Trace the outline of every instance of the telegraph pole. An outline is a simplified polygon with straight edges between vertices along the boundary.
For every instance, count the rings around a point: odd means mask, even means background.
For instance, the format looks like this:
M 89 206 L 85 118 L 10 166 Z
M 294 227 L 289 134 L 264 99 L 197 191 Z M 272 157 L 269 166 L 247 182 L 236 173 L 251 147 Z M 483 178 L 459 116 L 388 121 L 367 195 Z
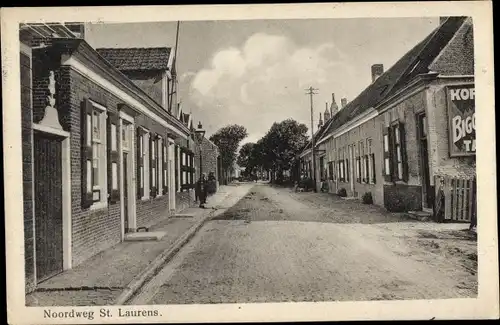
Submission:
M 310 96 L 310 107 L 311 129 L 311 143 L 312 165 L 312 177 L 314 184 L 314 192 L 317 192 L 316 174 L 315 153 L 315 148 L 314 129 L 314 125 L 313 118 L 314 114 L 313 107 L 313 95 L 317 94 L 318 89 L 316 89 L 311 86 L 307 89 L 306 90 L 306 94 Z

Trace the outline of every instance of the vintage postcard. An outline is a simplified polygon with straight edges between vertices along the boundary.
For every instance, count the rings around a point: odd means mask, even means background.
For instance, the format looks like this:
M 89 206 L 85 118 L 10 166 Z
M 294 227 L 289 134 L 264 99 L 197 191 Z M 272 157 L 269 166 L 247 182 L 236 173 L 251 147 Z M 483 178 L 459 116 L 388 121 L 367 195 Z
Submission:
M 409 2 L 237 5 L 2 8 L 2 63 L 8 319 L 11 324 L 40 324 L 306 321 L 472 319 L 499 318 L 498 249 L 497 229 L 492 5 L 489 1 Z

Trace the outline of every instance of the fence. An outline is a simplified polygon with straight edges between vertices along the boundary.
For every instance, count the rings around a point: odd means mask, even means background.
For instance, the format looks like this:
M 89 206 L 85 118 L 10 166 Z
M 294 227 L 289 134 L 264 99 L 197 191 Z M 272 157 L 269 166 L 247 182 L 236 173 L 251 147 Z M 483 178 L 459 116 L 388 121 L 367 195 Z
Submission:
M 439 222 L 447 221 L 462 222 L 471 222 L 474 226 L 476 222 L 477 205 L 476 188 L 476 178 L 460 178 L 448 176 L 436 176 L 434 179 L 435 183 L 436 193 L 435 197 L 436 199 L 434 213 L 435 220 Z

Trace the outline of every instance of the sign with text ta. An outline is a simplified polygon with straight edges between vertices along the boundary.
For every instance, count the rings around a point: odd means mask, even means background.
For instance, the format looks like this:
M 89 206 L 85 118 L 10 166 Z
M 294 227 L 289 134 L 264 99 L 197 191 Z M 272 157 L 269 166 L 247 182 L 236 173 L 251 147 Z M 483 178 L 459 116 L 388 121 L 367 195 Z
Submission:
M 475 89 L 474 84 L 468 84 L 466 85 L 446 86 L 448 108 L 449 130 L 449 149 L 451 157 L 464 156 L 471 156 L 475 155 L 476 151 L 475 112 Z

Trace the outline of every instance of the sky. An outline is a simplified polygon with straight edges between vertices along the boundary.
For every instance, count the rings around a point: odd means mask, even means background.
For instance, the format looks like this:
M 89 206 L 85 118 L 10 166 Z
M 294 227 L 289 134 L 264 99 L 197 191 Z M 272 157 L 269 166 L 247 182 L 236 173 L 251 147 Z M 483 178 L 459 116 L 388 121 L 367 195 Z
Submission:
M 371 83 L 371 64 L 382 63 L 386 71 L 402 56 L 438 26 L 439 17 L 427 18 L 364 18 L 224 21 L 192 21 L 180 22 L 177 56 L 177 69 L 179 77 L 179 92 L 184 112 L 192 112 L 196 126 L 200 120 L 209 136 L 222 127 L 231 124 L 245 125 L 249 135 L 243 142 L 255 142 L 264 135 L 273 123 L 292 118 L 310 127 L 310 100 L 305 90 L 311 86 L 318 89 L 313 99 L 315 130 L 321 113 L 325 111 L 325 103 L 331 104 L 333 92 L 339 107 L 341 98 L 353 99 Z M 110 47 L 146 47 L 175 46 L 176 22 L 154 22 L 150 23 L 91 24 L 86 28 L 86 40 L 93 48 Z

